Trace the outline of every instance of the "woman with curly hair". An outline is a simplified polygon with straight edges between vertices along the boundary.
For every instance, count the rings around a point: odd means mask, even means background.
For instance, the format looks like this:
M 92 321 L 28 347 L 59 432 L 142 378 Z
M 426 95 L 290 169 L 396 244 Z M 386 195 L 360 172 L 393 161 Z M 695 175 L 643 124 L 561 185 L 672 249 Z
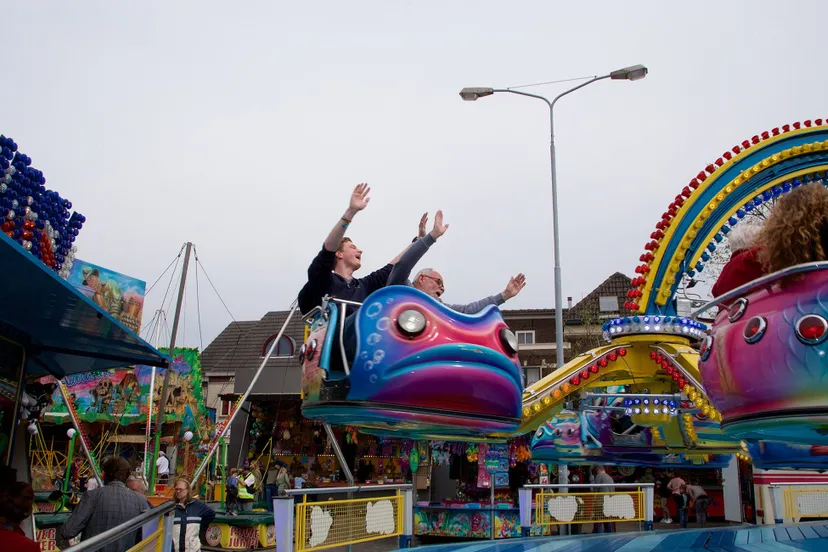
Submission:
M 812 183 L 797 188 L 780 199 L 768 218 L 759 235 L 759 241 L 763 246 L 757 256 L 768 274 L 799 264 L 828 260 L 828 188 L 819 183 Z

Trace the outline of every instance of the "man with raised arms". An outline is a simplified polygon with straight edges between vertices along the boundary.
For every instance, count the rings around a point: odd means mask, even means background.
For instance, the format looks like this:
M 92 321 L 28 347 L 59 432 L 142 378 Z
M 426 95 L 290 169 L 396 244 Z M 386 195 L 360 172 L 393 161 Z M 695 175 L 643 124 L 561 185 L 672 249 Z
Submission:
M 362 252 L 345 233 L 353 218 L 368 205 L 370 188 L 364 183 L 356 186 L 351 196 L 348 208 L 326 238 L 321 250 L 313 260 L 308 269 L 308 280 L 299 293 L 298 300 L 300 311 L 304 314 L 321 305 L 323 296 L 329 295 L 339 299 L 362 302 L 373 292 L 385 286 L 395 263 L 400 259 L 402 253 L 386 265 L 362 278 L 356 278 L 352 275 L 361 267 Z

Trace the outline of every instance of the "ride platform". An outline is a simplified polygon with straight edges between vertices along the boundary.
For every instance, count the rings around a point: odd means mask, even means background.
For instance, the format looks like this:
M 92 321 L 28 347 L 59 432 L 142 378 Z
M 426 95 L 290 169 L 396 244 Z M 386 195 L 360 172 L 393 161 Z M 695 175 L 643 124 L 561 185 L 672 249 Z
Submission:
M 821 551 L 828 550 L 828 521 L 792 525 L 777 525 L 759 526 L 745 525 L 705 529 L 685 529 L 666 531 L 583 535 L 570 537 L 541 537 L 509 540 L 425 546 L 415 549 L 424 552 L 702 552 L 770 552 Z

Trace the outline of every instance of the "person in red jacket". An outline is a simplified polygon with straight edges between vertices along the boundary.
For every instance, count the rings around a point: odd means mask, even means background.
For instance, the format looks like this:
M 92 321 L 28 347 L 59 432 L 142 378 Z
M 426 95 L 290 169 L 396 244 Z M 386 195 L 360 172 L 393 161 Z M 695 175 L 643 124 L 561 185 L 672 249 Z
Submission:
M 27 537 L 19 525 L 32 514 L 32 509 L 35 496 L 30 484 L 23 482 L 16 482 L 0 492 L 0 549 L 5 551 L 28 552 L 40 552 L 40 545 Z
M 725 264 L 719 277 L 713 286 L 711 292 L 714 297 L 719 297 L 734 289 L 758 278 L 765 274 L 760 256 L 761 246 L 757 245 L 757 240 L 761 227 L 754 224 L 744 223 L 733 228 L 728 238 L 732 254 L 730 260 Z

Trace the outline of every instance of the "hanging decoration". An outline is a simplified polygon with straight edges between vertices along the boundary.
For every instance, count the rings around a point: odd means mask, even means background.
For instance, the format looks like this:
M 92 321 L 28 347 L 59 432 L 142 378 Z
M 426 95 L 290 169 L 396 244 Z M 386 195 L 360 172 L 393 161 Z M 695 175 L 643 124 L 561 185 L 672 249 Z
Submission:
M 0 226 L 6 235 L 64 279 L 68 277 L 77 248 L 73 243 L 87 218 L 77 212 L 70 213 L 73 204 L 45 186 L 46 180 L 42 172 L 31 166 L 32 159 L 18 150 L 18 146 L 13 139 L 0 135 Z

